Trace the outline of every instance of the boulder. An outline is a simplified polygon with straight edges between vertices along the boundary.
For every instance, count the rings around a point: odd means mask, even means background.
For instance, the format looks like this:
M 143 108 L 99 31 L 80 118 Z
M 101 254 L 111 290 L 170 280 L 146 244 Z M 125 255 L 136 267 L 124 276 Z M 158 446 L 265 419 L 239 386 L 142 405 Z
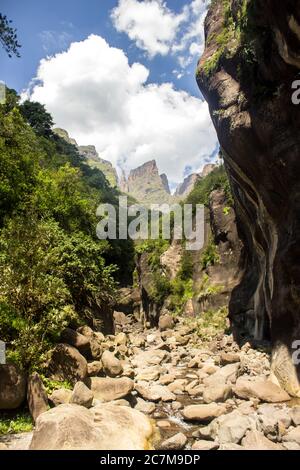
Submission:
M 51 353 L 51 358 L 48 365 L 48 369 L 51 375 L 54 380 L 62 381 L 66 380 L 74 384 L 78 381 L 84 381 L 87 376 L 87 362 L 85 358 L 80 354 L 78 350 L 71 346 L 66 344 L 58 344 Z
M 130 379 L 126 377 L 118 378 L 104 378 L 94 377 L 87 380 L 87 382 L 89 387 L 93 393 L 95 398 L 104 402 L 108 402 L 126 397 L 134 388 L 134 382 Z
M 30 447 L 31 450 L 125 450 L 145 450 L 151 448 L 151 441 L 153 433 L 153 426 L 149 419 L 141 413 L 128 407 L 117 406 L 112 404 L 99 405 L 89 410 L 83 407 L 69 404 L 70 405 L 62 405 L 45 413 L 38 418 L 32 441 Z
M 292 429 L 285 434 L 282 439 L 284 443 L 285 442 L 293 442 L 298 444 L 299 446 L 300 444 L 300 426 L 295 427 L 297 428 Z
M 300 406 L 294 406 L 290 411 L 290 415 L 294 425 L 297 426 L 299 426 L 300 424 Z
M 205 405 L 199 404 L 201 405 L 191 405 L 184 408 L 182 412 L 184 419 L 190 421 L 209 422 L 227 412 L 227 408 L 223 405 L 213 404 L 203 404 Z
M 114 322 L 116 326 L 117 327 L 121 328 L 129 324 L 130 322 L 128 317 L 122 312 L 115 311 L 113 314 Z
M 156 402 L 160 401 L 164 401 L 162 402 L 176 401 L 176 395 L 169 391 L 167 387 L 160 385 L 150 385 L 145 382 L 140 382 L 135 385 L 135 389 L 144 400 Z
M 159 318 L 159 330 L 161 331 L 165 331 L 169 329 L 173 329 L 175 324 L 174 325 L 174 320 L 172 316 L 168 314 L 165 314 Z
M 236 382 L 239 369 L 239 363 L 235 363 L 233 364 L 229 364 L 219 369 L 213 374 L 203 380 L 203 384 L 206 386 L 215 387 L 213 386 L 224 384 L 233 384 Z
M 6 444 L 2 443 L 0 443 L 0 451 L 5 450 L 9 450 L 9 449 Z
M 69 328 L 67 328 L 62 332 L 61 337 L 62 342 L 70 345 L 74 347 L 80 351 L 80 353 L 84 355 L 88 353 L 90 349 L 90 343 L 88 338 L 80 333 Z
M 101 359 L 102 352 L 102 348 L 101 343 L 103 342 L 104 338 L 103 334 L 94 332 L 90 327 L 86 326 L 82 326 L 77 329 L 77 332 L 86 337 L 89 342 L 89 355 L 92 359 L 97 360 Z
M 196 441 L 192 446 L 192 450 L 195 451 L 208 451 L 217 450 L 219 447 L 219 443 L 210 441 L 200 440 L 198 441 Z
M 208 433 L 211 439 L 216 440 L 221 444 L 232 443 L 239 444 L 245 435 L 248 430 L 255 428 L 255 420 L 254 420 L 247 416 L 243 415 L 236 410 L 224 416 L 221 416 L 210 424 L 208 428 Z
M 118 346 L 122 346 L 120 345 L 126 346 L 127 342 L 127 337 L 125 333 L 121 332 L 115 336 L 115 344 Z
M 148 402 L 139 397 L 138 396 L 136 404 L 134 408 L 139 411 L 145 414 L 150 414 L 154 412 L 156 408 L 155 404 L 150 402 Z
M 72 391 L 68 389 L 64 388 L 59 388 L 61 389 L 54 390 L 50 396 L 49 395 L 49 400 L 54 406 L 58 406 L 63 404 L 67 404 L 70 402 L 71 394 L 72 396 Z
M 123 368 L 120 360 L 116 358 L 114 354 L 113 353 L 109 351 L 105 351 L 102 355 L 101 361 L 102 363 L 105 374 L 111 377 L 116 377 L 120 375 L 123 371 Z
M 263 404 L 258 408 L 257 412 L 259 421 L 260 429 L 266 436 L 272 436 L 275 438 L 279 437 L 278 435 L 280 422 L 286 429 L 290 427 L 292 420 L 287 407 L 282 408 L 278 408 L 272 404 Z
M 39 415 L 47 411 L 49 407 L 48 398 L 41 379 L 38 373 L 35 372 L 29 376 L 28 380 L 27 393 L 27 400 L 30 413 L 35 423 Z
M 101 361 L 94 361 L 87 364 L 87 371 L 88 377 L 91 377 L 100 375 L 103 370 L 103 366 Z
M 82 382 L 77 382 L 71 395 L 69 403 L 72 404 L 76 404 L 82 406 L 86 408 L 91 408 L 93 402 L 94 396 L 90 389 Z
M 26 378 L 25 373 L 21 371 L 18 367 L 12 364 L 8 364 L 2 365 L 1 363 L 0 368 L 0 410 L 4 410 L 15 409 L 21 405 L 25 399 L 26 395 Z
M 145 369 L 137 369 L 136 374 L 137 372 L 136 379 L 138 381 L 145 381 L 149 382 L 158 380 L 159 377 L 161 372 L 161 367 L 159 366 L 152 366 L 154 367 L 149 367 Z
M 188 439 L 187 438 L 183 433 L 179 433 L 161 443 L 160 448 L 160 450 L 167 450 L 165 451 L 172 450 L 180 450 L 184 449 Z
M 251 381 L 241 376 L 237 381 L 234 390 L 235 395 L 239 397 L 244 399 L 257 398 L 263 402 L 274 403 L 285 402 L 290 400 L 290 396 L 282 389 L 277 385 L 269 381 L 265 380 L 261 380 Z
M 220 364 L 224 366 L 229 364 L 236 363 L 240 362 L 240 355 L 236 353 L 230 352 L 227 353 L 222 351 L 220 359 Z
M 231 396 L 232 390 L 231 386 L 224 384 L 216 384 L 215 386 L 206 388 L 203 393 L 203 401 L 208 404 L 211 403 L 216 402 L 214 403 L 224 402 Z
M 247 433 L 246 437 L 242 440 L 242 444 L 245 449 L 250 450 L 260 450 L 271 451 L 276 450 L 280 451 L 281 450 L 285 450 L 283 446 L 279 444 L 275 444 L 275 443 L 268 439 L 261 433 L 255 430 L 254 430 Z
M 149 350 L 141 352 L 135 356 L 134 361 L 133 359 L 132 364 L 134 367 L 138 367 L 143 368 L 162 364 L 164 362 L 169 358 L 169 353 L 165 351 L 161 350 L 149 349 Z

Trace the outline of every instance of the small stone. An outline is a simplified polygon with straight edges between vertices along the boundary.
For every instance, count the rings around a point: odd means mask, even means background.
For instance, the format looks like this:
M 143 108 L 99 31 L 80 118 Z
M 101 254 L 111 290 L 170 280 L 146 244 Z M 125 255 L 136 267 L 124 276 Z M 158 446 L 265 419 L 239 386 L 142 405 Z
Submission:
M 202 440 L 198 440 L 200 441 L 196 441 L 192 446 L 192 450 L 201 451 L 206 451 L 217 450 L 219 447 L 219 443 L 215 442 L 213 442 Z
M 156 402 L 162 400 L 163 402 L 174 401 L 176 400 L 176 395 L 169 391 L 167 387 L 160 385 L 153 385 L 151 386 L 145 382 L 140 382 L 135 385 L 135 389 L 141 396 L 143 398 L 148 401 L 151 401 Z
M 171 427 L 171 426 L 170 422 L 165 420 L 160 420 L 162 421 L 157 421 L 157 425 L 159 428 L 163 428 L 163 429 Z
M 239 354 L 231 352 L 225 353 L 227 352 L 222 352 L 220 358 L 220 364 L 224 366 L 229 364 L 236 363 L 240 362 L 240 358 Z
M 137 403 L 135 407 L 137 410 L 145 414 L 150 414 L 154 412 L 156 407 L 154 403 L 148 402 L 139 397 L 137 399 Z
M 187 438 L 183 433 L 179 433 L 163 442 L 160 446 L 161 451 L 162 450 L 180 450 L 184 449 L 188 439 Z
M 91 407 L 93 403 L 94 396 L 90 389 L 82 382 L 77 382 L 75 385 L 74 389 L 70 398 L 70 403 L 85 407 L 86 408 L 91 408 Z
M 185 419 L 191 421 L 208 422 L 226 413 L 226 407 L 221 405 L 215 404 L 206 404 L 204 405 L 191 405 L 184 408 L 182 413 Z
M 283 442 L 294 442 L 300 445 L 300 426 L 297 427 L 289 431 L 282 439 Z
M 160 377 L 159 382 L 162 385 L 167 385 L 171 384 L 176 380 L 176 376 L 171 374 L 167 374 Z
M 123 372 L 123 368 L 120 360 L 116 358 L 114 354 L 109 351 L 106 351 L 102 354 L 101 361 L 103 365 L 104 372 L 109 376 L 114 378 L 118 376 Z
M 161 316 L 159 320 L 159 329 L 160 331 L 164 331 L 175 328 L 174 327 L 174 321 L 172 316 L 167 314 L 162 316 Z
M 182 409 L 183 409 L 184 405 L 183 407 L 183 404 L 177 401 L 178 402 L 173 402 L 171 405 L 173 411 L 178 411 Z
M 297 426 L 299 426 L 300 424 L 300 406 L 296 406 L 292 408 L 290 412 L 290 416 L 294 425 Z
M 87 368 L 89 378 L 95 376 L 93 377 L 99 376 L 103 369 L 102 362 L 100 361 L 95 361 L 88 363 Z
M 54 390 L 50 396 L 49 397 L 49 401 L 51 401 L 55 407 L 63 404 L 67 404 L 70 402 L 71 394 L 72 396 L 72 391 L 68 389 L 64 388 L 59 388 L 61 389 Z
M 213 387 L 209 387 L 204 390 L 203 397 L 203 401 L 208 404 L 213 402 L 217 403 L 224 402 L 231 396 L 232 390 L 231 386 L 224 384 L 225 385 L 221 384 Z

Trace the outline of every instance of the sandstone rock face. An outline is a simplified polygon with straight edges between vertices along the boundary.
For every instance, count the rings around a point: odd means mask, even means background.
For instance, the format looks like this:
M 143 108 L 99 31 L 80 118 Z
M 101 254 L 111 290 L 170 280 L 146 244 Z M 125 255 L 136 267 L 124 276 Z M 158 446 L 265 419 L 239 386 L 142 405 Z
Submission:
M 11 364 L 7 364 L 5 365 L 0 365 L 0 410 L 4 410 L 15 409 L 19 407 L 25 399 L 26 393 L 26 378 L 24 373 L 20 371 L 17 367 Z
M 27 394 L 27 399 L 29 410 L 35 423 L 39 415 L 47 411 L 48 409 L 48 399 L 42 381 L 38 373 L 32 373 L 28 379 Z
M 300 273 L 299 259 L 300 223 L 299 215 L 300 201 L 300 161 L 299 157 L 300 145 L 299 133 L 300 121 L 299 107 L 292 103 L 292 87 L 300 68 L 299 2 L 295 0 L 284 2 L 277 0 L 259 0 L 248 2 L 246 10 L 241 14 L 244 2 L 237 0 L 229 1 L 229 10 L 222 0 L 217 0 L 211 4 L 205 23 L 206 49 L 198 65 L 197 78 L 201 91 L 208 102 L 212 119 L 223 151 L 225 164 L 233 189 L 239 234 L 244 244 L 244 275 L 239 287 L 231 294 L 230 315 L 237 339 L 247 334 L 258 340 L 271 337 L 274 351 L 272 369 L 282 387 L 294 396 L 300 396 L 299 369 L 292 360 L 293 344 L 300 336 L 299 307 Z M 229 33 L 225 50 L 220 50 L 219 36 Z M 227 24 L 234 25 L 236 31 L 242 29 L 242 34 L 235 34 L 233 27 Z M 247 21 L 241 24 L 242 14 L 247 15 Z M 251 49 L 251 59 L 247 63 L 247 52 Z
M 148 418 L 141 413 L 131 408 L 113 405 L 99 405 L 91 410 L 75 405 L 62 405 L 45 413 L 38 418 L 36 427 L 30 447 L 31 450 L 141 450 L 145 450 L 151 448 L 151 439 L 153 432 L 153 427 Z
M 130 378 L 124 377 L 119 379 L 113 378 L 103 378 L 93 377 L 88 380 L 88 383 L 92 392 L 93 392 L 95 398 L 102 401 L 107 402 L 119 399 L 124 397 L 128 395 L 132 391 L 134 387 L 134 383 Z
M 54 349 L 51 354 L 51 358 L 48 367 L 49 370 L 55 380 L 67 380 L 74 384 L 78 381 L 84 381 L 87 376 L 87 362 L 85 358 L 80 354 L 78 350 L 71 346 L 66 344 L 58 344 Z

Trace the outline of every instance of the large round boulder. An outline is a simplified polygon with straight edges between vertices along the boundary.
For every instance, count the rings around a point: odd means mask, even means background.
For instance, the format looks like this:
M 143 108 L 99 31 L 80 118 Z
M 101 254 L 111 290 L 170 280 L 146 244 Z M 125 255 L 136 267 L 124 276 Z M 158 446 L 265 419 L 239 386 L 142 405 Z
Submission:
M 78 350 L 71 346 L 66 344 L 58 344 L 51 353 L 51 357 L 50 361 L 48 365 L 48 369 L 51 375 L 54 380 L 66 380 L 74 384 L 78 381 L 84 381 L 87 376 L 87 362 L 85 358 L 80 354 Z
M 136 410 L 127 407 L 119 406 L 112 404 L 103 404 L 89 410 L 81 406 L 67 404 L 69 405 L 61 405 L 45 413 L 38 418 L 30 447 L 31 450 L 143 450 L 150 449 L 154 429 L 152 424 L 148 417 Z

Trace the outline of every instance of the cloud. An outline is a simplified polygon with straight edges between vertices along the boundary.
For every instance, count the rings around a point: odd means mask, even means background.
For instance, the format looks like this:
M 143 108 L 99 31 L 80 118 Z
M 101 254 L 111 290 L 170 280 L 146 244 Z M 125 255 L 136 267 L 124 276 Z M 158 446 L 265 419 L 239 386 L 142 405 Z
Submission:
M 188 24 L 180 31 L 180 36 L 175 44 L 173 45 L 172 50 L 174 54 L 178 54 L 178 61 L 182 68 L 186 68 L 193 62 L 195 57 L 200 57 L 204 50 L 205 37 L 204 36 L 204 23 L 210 1 L 211 0 L 194 0 L 190 6 L 190 15 Z
M 60 32 L 51 30 L 45 30 L 38 34 L 40 40 L 42 44 L 42 47 L 45 52 L 50 53 L 56 52 L 59 50 L 63 50 L 67 48 L 72 40 L 72 35 L 64 31 Z
M 131 40 L 135 41 L 137 47 L 146 51 L 151 58 L 158 54 L 165 55 L 169 52 L 178 32 L 180 25 L 187 20 L 189 13 L 188 7 L 184 8 L 181 13 L 176 14 L 170 10 L 162 0 L 145 0 L 141 2 L 137 0 L 119 0 L 118 6 L 113 9 L 111 15 L 114 25 L 117 31 L 126 33 Z
M 137 47 L 146 51 L 151 59 L 157 54 L 164 55 L 171 53 L 178 58 L 177 60 L 182 69 L 187 68 L 194 60 L 196 56 L 198 57 L 203 53 L 204 47 L 204 22 L 210 0 L 194 0 L 179 13 L 172 11 L 163 0 L 147 0 L 143 1 L 135 0 L 119 0 L 118 5 L 112 11 L 111 16 L 115 28 L 120 32 L 126 33 L 130 39 L 134 41 Z
M 138 62 L 130 65 L 123 50 L 111 47 L 101 36 L 91 35 L 84 41 L 72 43 L 67 51 L 41 61 L 38 70 L 36 80 L 27 92 L 31 99 L 43 103 L 52 114 L 56 125 L 64 128 L 82 145 L 94 144 L 101 157 L 111 161 L 115 166 L 119 165 L 127 171 L 151 159 L 156 158 L 161 173 L 167 173 L 173 183 L 181 181 L 188 164 L 193 172 L 209 160 L 215 149 L 217 140 L 209 115 L 207 104 L 183 91 L 176 90 L 172 83 L 148 84 L 149 70 Z

